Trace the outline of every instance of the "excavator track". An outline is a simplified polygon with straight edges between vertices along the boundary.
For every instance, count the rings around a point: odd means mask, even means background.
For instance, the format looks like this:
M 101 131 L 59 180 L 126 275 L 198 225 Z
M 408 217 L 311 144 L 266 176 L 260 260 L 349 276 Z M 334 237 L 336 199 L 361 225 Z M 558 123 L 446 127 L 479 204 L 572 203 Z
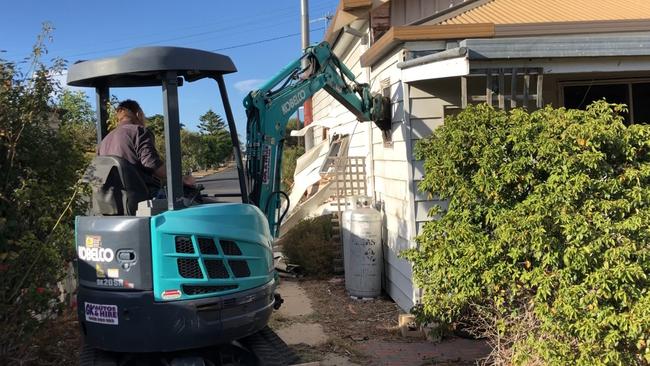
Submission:
M 257 366 L 281 366 L 292 365 L 299 362 L 299 358 L 276 333 L 267 326 L 260 331 L 242 340 L 242 344 L 250 350 L 255 356 L 258 362 Z
M 194 351 L 185 351 L 169 354 L 123 354 L 103 351 L 84 345 L 80 355 L 80 366 L 126 366 L 137 365 L 156 366 L 160 365 L 181 366 L 286 366 L 293 365 L 299 362 L 299 358 L 275 332 L 267 326 L 258 332 L 226 346 L 207 348 Z

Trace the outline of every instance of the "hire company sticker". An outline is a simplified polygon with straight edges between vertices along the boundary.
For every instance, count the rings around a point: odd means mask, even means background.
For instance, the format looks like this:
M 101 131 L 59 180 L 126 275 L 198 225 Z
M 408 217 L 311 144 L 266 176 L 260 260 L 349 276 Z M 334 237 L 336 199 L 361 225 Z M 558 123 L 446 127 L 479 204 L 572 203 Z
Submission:
M 115 305 L 97 304 L 86 302 L 84 303 L 85 317 L 86 321 L 96 323 L 114 325 L 118 325 L 119 321 L 118 316 L 118 307 Z

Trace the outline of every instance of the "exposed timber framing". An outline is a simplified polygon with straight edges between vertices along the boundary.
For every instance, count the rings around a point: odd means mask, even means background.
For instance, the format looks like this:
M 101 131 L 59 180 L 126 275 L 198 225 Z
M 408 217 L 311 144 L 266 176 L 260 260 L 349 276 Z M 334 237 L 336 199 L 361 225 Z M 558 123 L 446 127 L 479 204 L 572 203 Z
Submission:
M 469 103 L 479 103 L 484 102 L 492 106 L 495 102 L 495 96 L 498 108 L 502 109 L 522 107 L 528 109 L 530 100 L 536 101 L 535 107 L 538 109 L 543 107 L 543 68 L 488 68 L 486 69 L 475 69 L 471 71 L 469 75 L 460 78 L 461 86 L 461 107 L 466 108 Z M 484 78 L 485 82 L 485 95 L 469 95 L 468 93 L 470 80 Z M 530 94 L 531 82 L 531 75 L 536 77 L 536 94 Z M 509 90 L 506 89 L 506 77 L 510 77 L 510 86 Z M 520 85 L 522 90 L 518 90 Z

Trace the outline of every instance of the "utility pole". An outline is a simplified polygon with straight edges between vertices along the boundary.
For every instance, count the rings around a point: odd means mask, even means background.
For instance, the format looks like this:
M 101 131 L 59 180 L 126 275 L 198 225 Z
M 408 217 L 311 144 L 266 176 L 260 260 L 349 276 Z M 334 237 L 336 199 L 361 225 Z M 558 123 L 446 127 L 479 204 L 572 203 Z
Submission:
M 302 48 L 303 50 L 309 46 L 309 17 L 308 0 L 301 0 L 301 31 L 302 35 L 301 39 L 302 43 Z
M 301 0 L 301 31 L 302 35 L 301 39 L 302 43 L 301 44 L 303 52 L 309 46 L 310 42 L 309 12 L 308 5 L 308 0 Z M 304 104 L 304 126 L 309 125 L 313 120 L 312 105 L 312 101 L 311 97 L 307 98 Z M 306 66 L 306 59 L 303 59 L 303 70 Z

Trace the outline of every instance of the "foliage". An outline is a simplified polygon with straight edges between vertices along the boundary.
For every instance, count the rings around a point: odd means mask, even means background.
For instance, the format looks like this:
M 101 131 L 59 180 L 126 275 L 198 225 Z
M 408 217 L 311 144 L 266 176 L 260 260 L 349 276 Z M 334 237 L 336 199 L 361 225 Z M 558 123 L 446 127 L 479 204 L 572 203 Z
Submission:
M 425 158 L 426 175 L 419 188 L 449 202 L 446 211 L 435 211 L 430 214 L 441 214 L 439 219 L 427 223 L 418 239 L 418 249 L 407 251 L 404 256 L 412 262 L 415 282 L 424 290 L 421 310 L 430 318 L 450 323 L 477 307 L 490 311 L 474 312 L 475 320 L 483 314 L 493 314 L 498 341 L 508 342 L 512 357 L 507 363 L 521 364 L 614 365 L 648 364 L 650 360 L 650 297 L 648 275 L 650 271 L 650 125 L 624 126 L 621 115 L 625 107 L 598 101 L 584 111 L 546 108 L 529 114 L 520 109 L 508 113 L 483 105 L 468 108 L 420 143 L 417 150 L 418 158 Z M 531 324 L 526 332 L 513 336 L 513 318 L 522 324 L 524 318 Z
M 281 188 L 283 191 L 287 191 L 292 188 L 294 181 L 294 174 L 298 158 L 305 153 L 304 146 L 301 146 L 299 141 L 300 137 L 296 137 L 290 136 L 291 131 L 300 129 L 301 123 L 297 118 L 290 118 L 285 129 L 285 139 L 282 157 Z
M 55 99 L 62 94 L 52 76 L 60 73 L 63 63 L 56 59 L 49 68 L 41 62 L 41 56 L 47 54 L 44 45 L 52 28 L 46 25 L 33 50 L 30 68 L 23 73 L 12 63 L 0 60 L 0 273 L 0 364 L 14 364 L 29 351 L 29 344 L 44 322 L 59 309 L 57 282 L 63 275 L 67 264 L 74 256 L 74 215 L 85 211 L 86 204 L 78 192 L 76 183 L 87 163 L 81 138 L 76 135 L 77 129 L 68 127 L 82 122 L 87 111 L 83 105 L 59 99 L 59 104 L 81 107 L 73 113 L 71 109 L 58 115 Z
M 232 145 L 229 132 L 225 129 L 225 125 L 220 117 L 210 110 L 200 117 L 200 121 L 199 128 L 201 133 L 190 131 L 182 127 L 181 130 L 181 152 L 182 168 L 184 172 L 187 172 L 216 166 L 224 162 L 232 153 Z M 165 155 L 164 128 L 164 115 L 156 114 L 151 116 L 147 117 L 147 128 L 154 134 L 156 147 L 163 159 Z
M 282 252 L 286 255 L 290 263 L 302 266 L 306 274 L 319 277 L 323 277 L 332 273 L 333 267 L 333 255 L 331 239 L 332 226 L 331 223 L 331 215 L 326 215 L 318 217 L 303 220 L 285 234 L 280 240 L 279 244 L 282 248 Z
M 205 135 L 213 135 L 218 133 L 218 132 L 226 130 L 226 126 L 221 116 L 220 116 L 210 109 L 207 112 L 199 117 L 200 122 L 198 126 L 200 132 Z
M 183 171 L 185 174 L 198 169 L 206 165 L 200 164 L 204 161 L 206 144 L 201 135 L 195 132 L 192 132 L 185 129 L 181 129 L 181 162 Z
M 85 151 L 94 152 L 96 143 L 95 113 L 91 106 L 85 93 L 81 91 L 72 91 L 64 88 L 58 96 L 57 100 L 56 109 L 59 115 L 59 128 L 66 130 Z
M 281 186 L 283 191 L 287 191 L 291 189 L 293 185 L 294 181 L 294 174 L 296 167 L 297 159 L 305 152 L 303 146 L 295 146 L 291 147 L 285 147 L 283 151 L 282 163 L 281 180 Z
M 230 133 L 226 127 L 225 123 L 221 117 L 210 109 L 206 113 L 199 117 L 200 123 L 198 127 L 201 133 L 203 146 L 203 154 L 200 159 L 203 166 L 215 166 L 224 162 L 227 158 L 231 156 L 233 149 Z
M 300 141 L 300 137 L 291 136 L 291 131 L 296 130 L 301 130 L 301 123 L 299 119 L 295 118 L 290 118 L 287 123 L 285 129 L 285 140 L 284 147 L 291 147 L 299 145 Z

